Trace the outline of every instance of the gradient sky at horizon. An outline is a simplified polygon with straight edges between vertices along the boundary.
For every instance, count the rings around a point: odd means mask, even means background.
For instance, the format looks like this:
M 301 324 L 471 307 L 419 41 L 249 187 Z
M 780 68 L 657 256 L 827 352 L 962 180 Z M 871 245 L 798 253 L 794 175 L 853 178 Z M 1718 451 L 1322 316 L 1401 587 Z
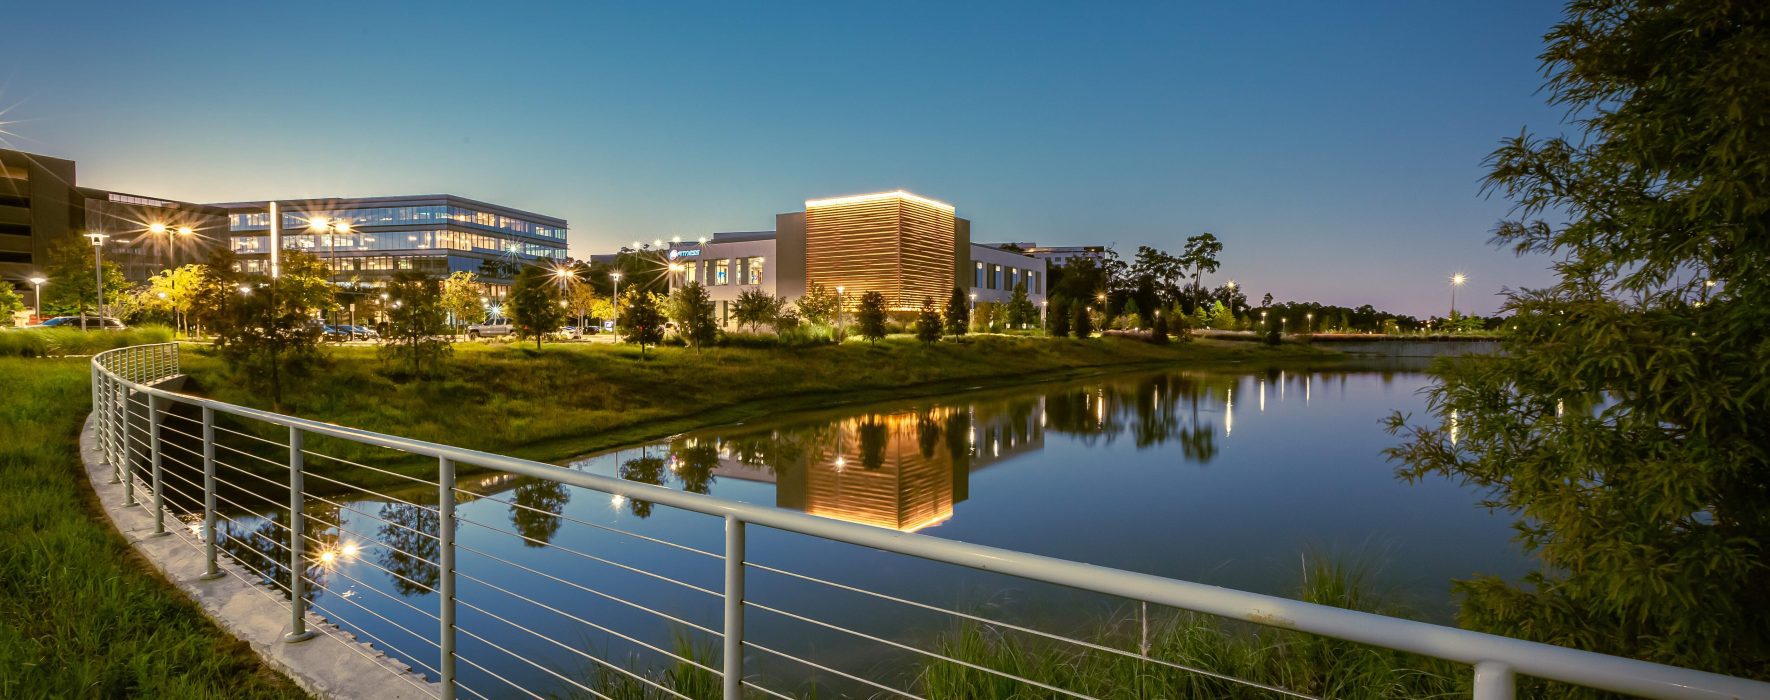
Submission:
M 1047 4 L 575 3 L 544 6 L 459 2 L 395 5 L 340 3 L 34 3 L 10 10 L 7 61 L 0 64 L 0 117 L 10 147 L 77 160 L 81 185 L 201 202 L 446 192 L 568 218 L 575 257 L 639 240 L 772 228 L 774 213 L 798 210 L 807 198 L 903 188 L 957 205 L 977 240 L 1115 245 L 1127 259 L 1140 244 L 1178 250 L 1186 236 L 1210 230 L 1226 243 L 1218 281 L 1236 278 L 1250 294 L 1441 315 L 1449 308 L 1448 276 L 1466 272 L 1459 309 L 1491 313 L 1503 287 L 1542 286 L 1551 280 L 1545 257 L 1519 258 L 1489 245 L 1490 232 L 1510 204 L 1481 194 L 1482 161 L 1505 135 L 1566 130 L 1539 93 L 1541 37 L 1560 16 L 1552 3 L 1498 2 Z

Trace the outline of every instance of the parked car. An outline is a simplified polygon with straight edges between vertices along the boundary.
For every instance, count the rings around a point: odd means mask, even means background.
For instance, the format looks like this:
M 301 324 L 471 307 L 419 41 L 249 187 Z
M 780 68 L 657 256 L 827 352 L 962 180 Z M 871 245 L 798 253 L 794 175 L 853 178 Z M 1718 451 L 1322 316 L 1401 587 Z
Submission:
M 362 340 L 375 341 L 380 339 L 380 335 L 376 330 L 360 325 L 346 325 L 341 327 L 349 332 L 354 339 Z
M 508 319 L 500 318 L 491 318 L 482 323 L 469 325 L 467 329 L 468 338 L 478 338 L 508 335 L 514 332 L 513 326 Z
M 82 325 L 82 318 L 78 316 L 62 316 L 48 319 L 39 324 L 29 327 L 38 328 L 82 328 L 88 330 L 122 330 L 128 327 L 117 319 L 109 317 L 90 316 L 84 317 L 84 325 Z
M 327 324 L 322 326 L 322 339 L 331 342 L 343 342 L 353 339 L 353 336 L 349 330 L 349 326 L 339 326 Z

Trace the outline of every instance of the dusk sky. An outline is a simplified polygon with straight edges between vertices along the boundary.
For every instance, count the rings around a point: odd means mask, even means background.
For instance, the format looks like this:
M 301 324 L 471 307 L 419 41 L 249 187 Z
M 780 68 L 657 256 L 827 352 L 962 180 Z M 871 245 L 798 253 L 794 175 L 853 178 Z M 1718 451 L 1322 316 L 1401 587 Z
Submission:
M 1446 313 L 1451 272 L 1469 274 L 1458 308 L 1491 313 L 1502 289 L 1549 282 L 1546 258 L 1520 259 L 1487 243 L 1509 203 L 1481 196 L 1482 161 L 1501 139 L 1525 129 L 1559 133 L 1562 114 L 1539 95 L 1541 36 L 1560 15 L 1557 2 L 1030 4 L 565 3 L 549 8 L 511 3 L 216 3 L 66 3 L 25 3 L 6 12 L 13 32 L 0 71 L 0 116 L 10 147 L 76 160 L 82 185 L 202 202 L 298 197 L 449 193 L 567 218 L 575 258 L 631 241 L 772 228 L 774 213 L 801 209 L 804 199 L 901 188 L 952 203 L 973 223 L 973 240 L 1113 245 L 1128 259 L 1139 244 L 1178 250 L 1186 236 L 1210 230 L 1226 244 L 1216 283 L 1234 277 L 1252 297 L 1363 304 L 1421 316 Z

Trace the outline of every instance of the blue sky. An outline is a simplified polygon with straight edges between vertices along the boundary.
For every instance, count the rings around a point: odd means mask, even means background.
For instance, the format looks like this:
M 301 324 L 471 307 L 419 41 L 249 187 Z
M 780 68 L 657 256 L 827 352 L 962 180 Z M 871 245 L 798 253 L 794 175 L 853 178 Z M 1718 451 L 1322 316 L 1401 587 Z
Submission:
M 1138 244 L 1177 249 L 1186 236 L 1210 230 L 1226 242 L 1219 281 L 1235 277 L 1252 294 L 1443 314 L 1452 271 L 1471 275 L 1457 302 L 1463 310 L 1491 311 L 1501 288 L 1546 284 L 1547 259 L 1514 257 L 1487 244 L 1508 203 L 1481 196 L 1482 161 L 1501 138 L 1525 129 L 1560 132 L 1560 112 L 1541 103 L 1540 37 L 1559 16 L 1551 2 L 1378 3 L 687 3 L 181 3 L 32 3 L 7 14 L 28 31 L 11 35 L 0 71 L 0 103 L 12 147 L 78 160 L 81 184 L 197 201 L 447 192 L 568 218 L 574 255 L 606 251 L 622 242 L 772 227 L 774 213 L 799 209 L 807 198 L 901 188 L 953 203 L 973 224 L 974 239 L 1115 245 L 1128 257 Z

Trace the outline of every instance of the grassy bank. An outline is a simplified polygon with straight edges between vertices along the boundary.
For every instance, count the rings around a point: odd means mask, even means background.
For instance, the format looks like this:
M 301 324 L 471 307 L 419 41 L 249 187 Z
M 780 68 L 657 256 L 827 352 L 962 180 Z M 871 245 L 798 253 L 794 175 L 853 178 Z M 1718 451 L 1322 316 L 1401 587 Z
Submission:
M 148 325 L 123 330 L 94 332 L 70 328 L 0 329 L 0 357 L 54 357 L 74 355 L 91 355 L 102 351 L 125 346 L 169 342 L 173 337 L 172 330 L 164 326 Z
M 0 358 L 0 505 L 0 630 L 0 697 L 298 697 L 303 694 L 288 680 L 266 669 L 246 646 L 209 623 L 202 612 L 138 559 L 97 509 L 79 462 L 77 432 L 89 408 L 88 364 L 82 360 Z
M 440 379 L 400 382 L 386 376 L 373 348 L 330 348 L 327 368 L 284 395 L 284 412 L 359 428 L 546 461 L 662 437 L 698 427 L 742 421 L 781 412 L 942 393 L 983 385 L 1056 379 L 1140 366 L 1201 366 L 1230 363 L 1264 364 L 1332 362 L 1338 353 L 1294 345 L 1270 347 L 1238 343 L 1201 342 L 1163 346 L 1112 338 L 1085 340 L 980 335 L 965 342 L 925 345 L 897 336 L 873 345 L 860 342 L 795 349 L 711 348 L 701 351 L 669 347 L 654 349 L 645 361 L 636 347 L 598 344 L 550 345 L 537 352 L 530 346 L 470 343 L 459 344 Z M 269 398 L 238 388 L 219 359 L 206 350 L 186 348 L 183 364 L 197 392 L 231 403 L 268 408 Z M 332 443 L 316 449 L 358 461 L 383 459 L 388 455 Z M 375 483 L 373 474 L 351 474 L 360 483 Z

